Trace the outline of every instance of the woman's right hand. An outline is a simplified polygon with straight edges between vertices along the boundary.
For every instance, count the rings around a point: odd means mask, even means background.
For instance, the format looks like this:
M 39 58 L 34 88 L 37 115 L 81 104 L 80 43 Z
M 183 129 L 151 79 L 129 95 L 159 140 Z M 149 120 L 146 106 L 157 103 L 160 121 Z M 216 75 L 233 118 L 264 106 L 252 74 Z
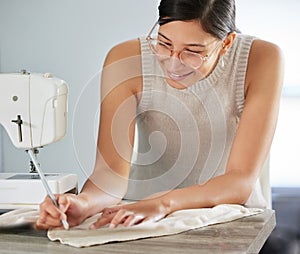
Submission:
M 87 201 L 77 195 L 73 194 L 64 194 L 60 195 L 55 195 L 56 199 L 57 199 L 58 207 L 55 206 L 49 196 L 46 197 L 44 201 L 40 205 L 40 216 L 35 225 L 37 229 L 44 230 L 52 228 L 62 228 L 62 219 L 67 220 L 70 227 L 78 225 L 86 218 Z

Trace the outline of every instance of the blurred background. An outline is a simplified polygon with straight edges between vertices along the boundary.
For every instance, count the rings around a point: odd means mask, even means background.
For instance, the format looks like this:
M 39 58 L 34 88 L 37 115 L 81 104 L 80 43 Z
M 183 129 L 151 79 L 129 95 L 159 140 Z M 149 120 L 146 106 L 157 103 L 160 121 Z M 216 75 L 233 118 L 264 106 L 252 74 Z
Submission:
M 300 162 L 299 158 L 300 136 L 299 132 L 300 128 L 300 77 L 298 68 L 299 64 L 300 54 L 298 47 L 300 39 L 300 2 L 296 0 L 278 1 L 280 0 L 254 0 L 250 1 L 242 0 L 236 0 L 237 14 L 237 22 L 238 26 L 241 31 L 275 43 L 281 47 L 285 57 L 285 75 L 277 128 L 270 153 L 270 181 L 272 189 L 272 199 L 273 207 L 276 211 L 277 226 L 268 240 L 261 252 L 262 253 L 275 253 L 296 254 L 300 254 Z
M 146 35 L 157 18 L 157 8 L 159 0 L 51 0 L 0 0 L 0 72 L 17 72 L 24 68 L 31 72 L 50 73 L 65 80 L 69 85 L 69 102 L 68 129 L 66 137 L 59 142 L 46 147 L 40 152 L 39 159 L 46 172 L 74 172 L 78 174 L 80 187 L 92 170 L 94 163 L 99 113 L 99 78 L 105 55 L 112 46 L 126 40 Z M 277 226 L 261 253 L 300 253 L 299 240 L 300 216 L 300 162 L 299 158 L 300 136 L 300 77 L 298 73 L 300 30 L 300 2 L 296 0 L 281 1 L 277 0 L 236 0 L 237 10 L 237 25 L 241 31 L 278 44 L 284 52 L 286 69 L 278 125 L 270 155 L 270 174 L 273 202 L 273 207 L 276 211 Z M 0 125 L 0 172 L 29 172 L 29 163 L 27 155 L 13 146 L 6 133 Z
M 93 169 L 95 156 L 99 113 L 100 82 L 99 77 L 106 54 L 112 46 L 124 41 L 146 35 L 157 19 L 157 11 L 158 1 L 121 0 L 54 0 L 50 1 L 44 0 L 0 0 L 0 72 L 19 72 L 22 68 L 32 72 L 43 73 L 50 72 L 55 76 L 65 80 L 69 84 L 68 125 L 67 135 L 60 141 L 41 149 L 38 157 L 45 172 L 74 172 L 78 174 L 80 187 Z M 12 144 L 5 131 L 0 131 L 1 144 L 0 149 L 0 171 L 11 172 L 29 172 L 29 161 L 28 156 L 24 151 L 16 149 Z

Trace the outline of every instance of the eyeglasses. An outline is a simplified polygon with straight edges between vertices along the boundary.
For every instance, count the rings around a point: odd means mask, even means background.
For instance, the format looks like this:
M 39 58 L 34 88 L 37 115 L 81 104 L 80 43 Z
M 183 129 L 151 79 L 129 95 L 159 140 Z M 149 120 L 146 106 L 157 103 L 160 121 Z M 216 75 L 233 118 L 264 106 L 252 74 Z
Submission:
M 177 52 L 179 60 L 180 60 L 182 64 L 189 66 L 195 69 L 198 69 L 204 62 L 208 60 L 211 55 L 220 45 L 219 43 L 212 51 L 210 55 L 208 55 L 208 54 L 204 56 L 199 53 L 194 52 L 187 49 L 183 49 L 179 51 L 175 51 L 172 46 L 171 43 L 167 43 L 162 41 L 157 38 L 152 38 L 152 34 L 158 24 L 158 22 L 157 21 L 150 31 L 146 39 L 152 52 L 156 55 L 161 58 L 169 58 L 173 56 L 175 52 Z

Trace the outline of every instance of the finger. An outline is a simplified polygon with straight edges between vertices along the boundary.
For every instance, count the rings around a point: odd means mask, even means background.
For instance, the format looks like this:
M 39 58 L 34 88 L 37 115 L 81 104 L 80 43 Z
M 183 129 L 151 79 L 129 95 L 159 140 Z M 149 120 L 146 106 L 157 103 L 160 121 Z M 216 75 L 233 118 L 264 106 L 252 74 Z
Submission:
M 56 229 L 63 229 L 63 226 L 61 225 L 56 225 L 58 226 L 51 225 L 44 223 L 42 223 L 38 220 L 37 220 L 34 226 L 34 228 L 36 228 L 38 230 L 47 230 L 55 228 Z
M 129 215 L 125 220 L 123 223 L 124 226 L 127 227 L 133 225 L 135 222 L 135 217 L 132 213 L 132 215 Z
M 42 212 L 39 217 L 39 219 L 41 223 L 45 223 L 50 224 L 56 226 L 60 224 L 61 220 L 66 220 L 67 218 L 66 214 L 65 214 L 58 210 L 58 212 L 54 214 L 56 215 L 54 216 L 46 211 Z
M 62 220 L 67 220 L 67 216 L 65 214 L 61 214 L 61 215 L 57 217 L 52 217 L 50 214 L 44 213 L 39 217 L 38 222 L 41 224 L 47 224 L 52 227 L 57 227 L 61 225 L 62 225 Z
M 102 215 L 95 223 L 90 226 L 90 229 L 95 229 L 106 225 L 110 223 L 112 219 L 115 215 L 116 214 L 105 214 L 107 215 Z
M 57 217 L 60 213 L 59 209 L 56 207 L 52 200 L 48 195 L 45 199 L 45 201 L 41 204 L 40 205 L 40 209 L 41 209 L 45 210 L 54 217 Z
M 118 226 L 120 223 L 121 225 L 123 221 L 125 221 L 128 216 L 133 215 L 133 213 L 124 209 L 120 209 L 112 219 L 109 226 L 110 228 L 114 228 Z
M 41 204 L 40 205 L 40 211 L 39 222 L 42 223 L 46 223 L 55 226 L 57 226 L 60 220 L 66 220 L 67 218 L 66 214 L 65 213 L 61 211 L 55 206 L 50 198 L 51 197 L 46 197 L 44 202 Z
M 59 210 L 64 213 L 68 210 L 71 204 L 71 202 L 70 197 L 69 197 L 65 195 L 62 195 L 58 197 L 57 202 L 59 206 Z
M 110 207 L 103 209 L 101 217 L 98 218 L 97 222 L 90 226 L 90 229 L 93 229 L 101 227 L 106 225 L 110 223 L 112 219 L 115 215 L 120 209 L 120 207 L 118 206 L 113 206 L 115 207 Z
M 137 224 L 144 223 L 156 222 L 158 220 L 156 220 L 152 217 L 147 217 L 145 218 L 144 218 L 137 223 Z
M 45 222 L 48 217 L 57 218 L 59 218 L 61 215 L 60 211 L 53 205 L 51 204 L 42 203 L 40 206 L 40 210 L 39 219 L 42 223 Z
M 129 215 L 125 221 L 124 221 L 123 225 L 128 227 L 131 226 L 139 224 L 143 222 L 144 222 L 145 218 L 144 216 L 140 215 Z
M 35 224 L 36 228 L 41 229 L 47 229 L 59 227 L 61 226 L 61 222 L 58 220 L 49 220 L 49 216 L 46 220 L 47 221 L 42 221 L 39 219 L 37 220 Z
M 50 207 L 46 210 L 44 210 L 40 211 L 40 220 L 45 222 L 50 219 L 50 218 L 54 220 L 58 220 L 67 219 L 66 215 L 57 208 L 55 207 Z
M 50 228 L 50 226 L 41 222 L 40 220 L 37 220 L 34 226 L 36 229 L 41 230 L 46 230 Z
M 104 216 L 116 213 L 122 208 L 117 206 L 115 207 L 107 208 L 103 209 L 102 216 Z

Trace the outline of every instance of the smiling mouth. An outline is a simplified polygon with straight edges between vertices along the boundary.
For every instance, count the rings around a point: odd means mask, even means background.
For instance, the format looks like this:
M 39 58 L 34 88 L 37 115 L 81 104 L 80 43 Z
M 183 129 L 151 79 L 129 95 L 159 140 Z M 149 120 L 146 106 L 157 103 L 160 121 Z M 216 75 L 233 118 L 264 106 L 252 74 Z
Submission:
M 193 71 L 190 72 L 185 74 L 179 74 L 173 73 L 168 71 L 167 74 L 168 72 L 168 77 L 173 80 L 175 81 L 179 81 L 185 79 L 185 78 L 193 73 Z

